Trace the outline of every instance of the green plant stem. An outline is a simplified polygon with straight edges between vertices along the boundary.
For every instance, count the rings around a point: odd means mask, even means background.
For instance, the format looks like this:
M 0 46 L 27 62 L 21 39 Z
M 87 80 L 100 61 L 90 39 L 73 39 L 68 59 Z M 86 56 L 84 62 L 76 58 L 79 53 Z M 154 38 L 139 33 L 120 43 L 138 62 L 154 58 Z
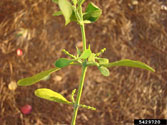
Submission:
M 86 74 L 87 68 L 84 64 L 82 67 L 82 73 L 80 81 L 80 83 L 77 95 L 76 101 L 74 105 L 74 110 L 72 120 L 71 125 L 75 125 L 76 121 L 77 113 L 79 108 L 80 100 L 81 96 L 84 83 L 85 76 Z
M 78 10 L 79 8 L 79 14 L 81 18 L 80 23 L 81 32 L 82 36 L 83 47 L 83 51 L 86 50 L 86 39 L 85 28 L 84 24 L 83 19 L 82 6 L 80 4 Z
M 87 67 L 85 63 L 85 61 L 82 65 L 82 73 L 79 86 L 76 100 L 74 106 L 74 110 L 72 120 L 71 125 L 75 125 L 76 121 L 76 119 L 79 107 L 80 101 L 81 96 L 84 83 L 86 72 L 87 71 Z M 81 18 L 79 19 L 81 19 L 80 22 L 81 20 L 80 24 L 82 37 L 83 47 L 83 51 L 86 50 L 86 40 L 85 29 L 84 25 L 83 20 L 82 8 L 80 4 L 79 9 L 79 14 Z
M 81 30 L 83 43 L 83 51 L 86 50 L 86 40 L 85 29 L 84 24 L 85 23 L 81 24 L 80 28 L 81 26 Z

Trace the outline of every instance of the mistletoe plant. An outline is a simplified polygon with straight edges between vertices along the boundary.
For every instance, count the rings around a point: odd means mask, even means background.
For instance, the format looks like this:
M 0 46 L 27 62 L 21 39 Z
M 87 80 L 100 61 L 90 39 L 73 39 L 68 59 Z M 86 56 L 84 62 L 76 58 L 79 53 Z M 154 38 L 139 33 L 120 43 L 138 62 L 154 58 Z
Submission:
M 32 85 L 41 80 L 42 80 L 48 76 L 52 73 L 57 71 L 67 66 L 72 65 L 80 65 L 82 68 L 82 74 L 81 76 L 76 99 L 74 99 L 74 96 L 76 89 L 73 90 L 71 96 L 71 101 L 68 100 L 60 94 L 52 90 L 46 88 L 42 88 L 35 90 L 35 95 L 41 98 L 59 103 L 63 103 L 65 104 L 72 105 L 74 109 L 71 125 L 75 125 L 76 121 L 77 114 L 79 107 L 87 108 L 88 109 L 92 110 L 96 110 L 96 108 L 89 106 L 81 104 L 80 105 L 80 100 L 83 88 L 85 76 L 88 67 L 91 66 L 96 66 L 101 73 L 101 74 L 105 76 L 109 76 L 110 74 L 108 68 L 110 68 L 114 66 L 124 66 L 140 68 L 148 70 L 154 72 L 155 70 L 149 66 L 141 62 L 127 59 L 124 59 L 119 61 L 113 62 L 109 62 L 109 60 L 110 59 L 98 57 L 106 50 L 105 48 L 101 50 L 101 51 L 97 53 L 94 53 L 91 51 L 90 44 L 87 49 L 86 42 L 85 28 L 84 25 L 87 24 L 93 23 L 98 20 L 98 19 L 102 13 L 102 10 L 93 3 L 91 1 L 86 8 L 84 13 L 82 10 L 82 4 L 86 1 L 84 0 L 70 0 L 72 1 L 64 0 L 53 0 L 54 3 L 58 4 L 60 11 L 55 12 L 53 15 L 56 16 L 63 15 L 65 20 L 65 25 L 66 25 L 73 21 L 80 25 L 81 31 L 83 44 L 83 48 L 84 49 L 80 50 L 76 47 L 77 55 L 73 55 L 64 49 L 63 52 L 70 57 L 70 59 L 66 58 L 62 58 L 58 59 L 55 63 L 55 68 L 50 69 L 37 74 L 31 77 L 25 78 L 18 81 L 18 85 L 23 86 L 28 86 Z

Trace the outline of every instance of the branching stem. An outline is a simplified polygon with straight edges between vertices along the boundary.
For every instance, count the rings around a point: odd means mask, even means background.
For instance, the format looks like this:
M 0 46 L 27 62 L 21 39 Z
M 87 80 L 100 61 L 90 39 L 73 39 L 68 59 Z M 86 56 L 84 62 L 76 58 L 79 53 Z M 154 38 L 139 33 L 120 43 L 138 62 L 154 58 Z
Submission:
M 79 107 L 81 95 L 82 93 L 84 82 L 87 69 L 87 67 L 85 63 L 86 62 L 83 62 L 82 67 L 82 74 L 80 79 L 80 83 L 79 86 L 76 100 L 74 106 L 74 110 L 72 120 L 71 125 L 75 125 L 76 121 L 76 119 Z M 86 49 L 86 40 L 85 29 L 83 21 L 82 7 L 80 5 L 79 7 L 79 13 L 81 18 L 80 22 L 81 20 L 80 24 L 82 37 L 83 47 L 83 51 L 87 50 Z

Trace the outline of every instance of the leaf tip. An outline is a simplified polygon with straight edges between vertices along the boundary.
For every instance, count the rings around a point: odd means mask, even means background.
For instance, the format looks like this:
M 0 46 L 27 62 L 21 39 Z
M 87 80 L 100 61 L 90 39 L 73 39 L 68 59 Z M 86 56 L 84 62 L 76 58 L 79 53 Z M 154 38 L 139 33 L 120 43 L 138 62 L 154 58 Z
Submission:
M 17 81 L 17 85 L 20 86 L 25 86 L 22 81 L 24 80 L 22 79 L 21 79 Z
M 150 70 L 153 72 L 155 72 L 155 68 L 154 70 L 151 66 Z

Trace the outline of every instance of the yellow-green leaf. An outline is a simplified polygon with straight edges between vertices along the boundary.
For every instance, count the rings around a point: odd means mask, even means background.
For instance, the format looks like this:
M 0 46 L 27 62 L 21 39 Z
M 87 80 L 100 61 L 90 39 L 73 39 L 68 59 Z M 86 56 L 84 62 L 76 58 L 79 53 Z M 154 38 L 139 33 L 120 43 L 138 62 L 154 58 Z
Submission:
M 65 25 L 66 25 L 71 21 L 70 17 L 71 18 L 73 11 L 71 3 L 67 0 L 58 0 L 58 4 L 61 11 L 65 19 Z
M 70 60 L 65 58 L 61 58 L 59 59 L 55 62 L 55 66 L 61 68 L 62 68 L 69 65 L 76 60 Z
M 95 58 L 98 60 L 99 64 L 108 64 L 109 63 L 109 59 L 105 58 Z
M 109 70 L 105 67 L 103 66 L 98 67 L 99 71 L 100 69 L 101 74 L 105 76 L 109 76 L 110 74 Z
M 95 62 L 95 54 L 93 53 L 92 52 L 88 59 L 89 62 Z
M 90 49 L 87 49 L 81 54 L 80 59 L 87 59 L 91 54 L 92 53 Z
M 148 70 L 154 72 L 156 71 L 153 69 L 153 68 L 142 62 L 138 61 L 131 60 L 127 59 L 122 59 L 124 60 L 116 61 L 111 63 L 105 64 L 103 64 L 103 66 L 108 67 L 119 66 L 123 66 L 134 67 Z
M 71 104 L 71 102 L 70 102 L 64 97 L 60 94 L 52 90 L 45 88 L 42 88 L 35 90 L 35 92 L 34 92 L 36 96 L 37 96 L 44 99 L 55 102 L 67 104 Z
M 35 75 L 31 77 L 25 78 L 18 81 L 17 84 L 20 86 L 29 86 L 35 84 L 37 82 L 38 82 L 47 76 L 54 72 L 59 70 L 61 68 L 56 68 L 58 67 L 54 68 L 53 68 L 42 72 Z

